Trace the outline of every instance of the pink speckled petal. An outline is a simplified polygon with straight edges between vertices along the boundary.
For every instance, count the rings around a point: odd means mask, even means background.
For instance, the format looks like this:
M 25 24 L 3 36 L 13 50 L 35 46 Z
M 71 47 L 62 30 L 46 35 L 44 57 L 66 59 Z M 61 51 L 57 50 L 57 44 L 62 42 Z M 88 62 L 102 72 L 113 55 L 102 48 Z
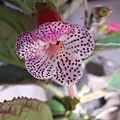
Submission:
M 58 58 L 57 56 L 60 55 L 63 47 L 62 47 L 63 45 L 61 41 L 59 44 L 60 45 L 53 44 L 49 44 L 48 48 L 43 51 L 42 52 L 37 54 L 37 56 L 35 56 L 35 58 L 29 60 L 25 60 L 26 67 L 30 74 L 36 78 L 39 79 L 48 79 L 52 77 L 53 72 L 55 68 L 56 67 L 54 67 Z
M 42 47 L 46 44 L 44 43 L 43 42 L 39 40 L 40 41 L 36 41 L 32 36 L 30 32 L 25 32 L 21 34 L 18 39 L 16 45 L 16 52 L 19 57 L 23 60 L 26 60 L 31 59 L 35 57 L 37 53 L 40 53 L 44 48 Z
M 63 54 L 59 55 L 59 59 L 58 59 L 56 64 L 54 73 L 53 78 L 56 82 L 62 85 L 66 85 L 66 86 L 75 84 L 75 82 L 76 84 L 81 77 L 82 75 L 82 61 L 79 56 L 79 58 L 76 58 L 75 56 L 65 53 L 61 53 Z
M 89 30 L 85 30 L 87 29 L 81 27 L 77 25 L 73 25 L 73 27 L 74 33 L 70 33 L 69 35 L 65 35 L 62 39 L 64 45 L 65 51 L 67 51 L 69 53 L 73 53 L 80 56 L 81 58 L 85 58 L 89 56 L 92 52 L 94 48 L 95 44 L 94 46 L 94 41 L 92 37 L 88 31 Z
M 35 59 L 30 60 L 26 60 L 25 63 L 27 69 L 30 74 L 34 77 L 38 79 L 48 79 L 52 77 L 52 73 L 54 68 L 53 65 L 53 61 L 54 60 L 50 59 L 50 57 L 44 52 L 42 53 L 34 58 Z
M 73 33 L 72 25 L 61 21 L 57 22 L 49 22 L 41 25 L 36 29 L 32 32 L 33 36 L 35 36 L 37 40 L 38 39 L 39 39 L 43 41 L 44 42 L 49 43 L 59 41 L 60 38 L 65 34 Z

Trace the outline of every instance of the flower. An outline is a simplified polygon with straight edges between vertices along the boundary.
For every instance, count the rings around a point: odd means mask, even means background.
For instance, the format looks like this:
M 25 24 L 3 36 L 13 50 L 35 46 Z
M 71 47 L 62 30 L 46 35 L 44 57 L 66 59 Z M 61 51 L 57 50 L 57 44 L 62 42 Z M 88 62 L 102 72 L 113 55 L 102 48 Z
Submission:
M 111 34 L 115 32 L 120 31 L 120 25 L 115 23 L 109 23 L 108 22 L 107 27 L 108 34 Z
M 75 25 L 67 23 L 60 21 L 56 21 L 58 22 L 48 22 L 41 25 L 37 28 L 34 30 L 30 32 L 25 32 L 20 35 L 17 41 L 16 46 L 16 50 L 17 54 L 21 59 L 25 61 L 25 64 L 27 69 L 31 75 L 38 79 L 48 79 L 52 77 L 56 82 L 62 85 L 70 85 L 74 84 L 81 78 L 82 74 L 82 58 L 85 58 L 89 56 L 92 52 L 94 48 L 94 42 L 92 37 L 88 31 L 84 28 L 80 27 L 79 25 Z

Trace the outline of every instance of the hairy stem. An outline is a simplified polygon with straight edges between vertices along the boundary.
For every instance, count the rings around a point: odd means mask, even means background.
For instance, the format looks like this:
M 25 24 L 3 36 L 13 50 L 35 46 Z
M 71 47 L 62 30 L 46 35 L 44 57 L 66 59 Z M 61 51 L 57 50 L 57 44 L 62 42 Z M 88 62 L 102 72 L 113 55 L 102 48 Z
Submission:
M 85 18 L 84 23 L 84 27 L 87 27 L 87 22 L 88 24 L 87 20 L 88 22 L 88 5 L 87 0 L 83 0 L 84 12 Z
M 75 95 L 74 94 L 74 90 L 72 85 L 68 86 L 67 85 L 68 94 L 71 99 L 74 99 Z
M 37 85 L 38 85 L 47 90 L 54 94 L 56 96 L 60 98 L 64 97 L 63 93 L 61 92 L 60 91 L 58 88 L 50 84 L 45 84 L 45 82 L 39 81 L 38 80 Z

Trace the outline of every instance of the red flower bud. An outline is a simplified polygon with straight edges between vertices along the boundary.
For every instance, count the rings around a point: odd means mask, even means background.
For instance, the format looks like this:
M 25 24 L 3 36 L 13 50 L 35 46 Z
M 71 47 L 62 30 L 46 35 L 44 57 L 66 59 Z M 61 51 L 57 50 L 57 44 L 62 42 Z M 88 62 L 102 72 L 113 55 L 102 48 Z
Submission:
M 115 23 L 108 23 L 108 29 L 107 27 L 108 31 L 108 34 L 111 34 L 115 32 L 120 31 L 120 25 Z
M 57 21 L 61 21 L 61 18 L 55 7 L 51 2 L 46 2 L 48 3 L 39 3 L 41 4 L 39 8 L 37 8 L 36 17 L 36 21 L 38 26 L 44 23 L 49 22 Z

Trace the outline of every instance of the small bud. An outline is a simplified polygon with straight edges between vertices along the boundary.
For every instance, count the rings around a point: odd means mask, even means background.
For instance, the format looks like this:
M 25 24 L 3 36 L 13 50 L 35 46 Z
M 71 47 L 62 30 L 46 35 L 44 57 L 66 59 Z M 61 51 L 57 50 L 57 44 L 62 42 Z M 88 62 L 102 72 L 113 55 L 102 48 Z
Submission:
M 107 27 L 108 25 L 108 29 L 106 30 L 108 30 L 108 34 L 111 34 L 115 32 L 120 31 L 120 25 L 115 23 L 108 23 Z
M 93 8 L 91 15 L 92 13 L 93 15 L 94 22 L 99 23 L 105 18 L 111 15 L 112 11 L 113 11 L 110 7 L 102 6 L 98 5 L 100 6 L 95 6 L 97 7 Z
M 61 21 L 61 18 L 58 12 L 57 11 L 56 7 L 49 1 L 50 2 L 44 3 L 38 3 L 38 2 L 35 4 L 37 12 L 36 13 L 36 18 L 37 26 L 38 26 L 47 22 Z

